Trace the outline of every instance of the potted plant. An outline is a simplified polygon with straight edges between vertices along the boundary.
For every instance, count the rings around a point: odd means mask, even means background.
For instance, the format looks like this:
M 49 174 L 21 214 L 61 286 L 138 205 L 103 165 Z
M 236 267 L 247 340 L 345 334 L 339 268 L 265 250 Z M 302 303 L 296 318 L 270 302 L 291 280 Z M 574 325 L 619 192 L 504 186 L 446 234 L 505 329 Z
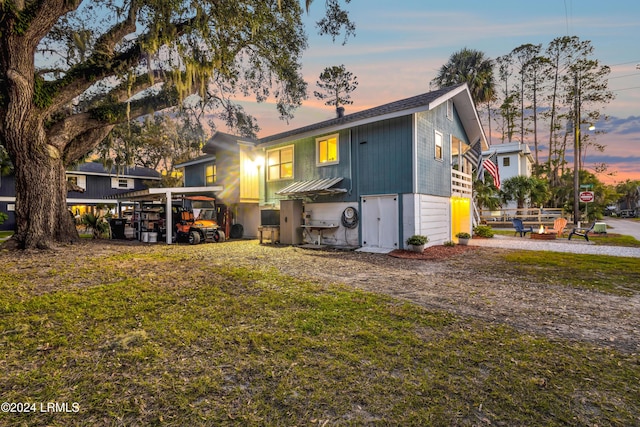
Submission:
M 471 236 L 469 233 L 465 232 L 460 232 L 456 234 L 456 236 L 458 239 L 458 243 L 463 245 L 467 245 Z
M 409 238 L 408 237 L 407 242 L 406 242 L 409 247 L 409 249 L 415 252 L 423 252 L 428 241 L 428 240 L 427 236 L 419 235 L 414 235 Z

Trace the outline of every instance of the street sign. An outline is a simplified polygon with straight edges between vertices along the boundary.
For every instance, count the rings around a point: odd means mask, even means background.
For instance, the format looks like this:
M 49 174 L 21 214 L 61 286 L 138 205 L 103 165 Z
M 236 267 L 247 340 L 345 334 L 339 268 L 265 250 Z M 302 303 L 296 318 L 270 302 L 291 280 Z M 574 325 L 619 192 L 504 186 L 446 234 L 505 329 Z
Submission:
M 579 197 L 580 201 L 586 203 L 593 202 L 594 200 L 594 192 L 592 191 L 583 191 L 579 193 Z
M 579 186 L 581 187 L 580 188 L 585 190 L 589 190 L 593 189 L 593 184 L 583 184 Z

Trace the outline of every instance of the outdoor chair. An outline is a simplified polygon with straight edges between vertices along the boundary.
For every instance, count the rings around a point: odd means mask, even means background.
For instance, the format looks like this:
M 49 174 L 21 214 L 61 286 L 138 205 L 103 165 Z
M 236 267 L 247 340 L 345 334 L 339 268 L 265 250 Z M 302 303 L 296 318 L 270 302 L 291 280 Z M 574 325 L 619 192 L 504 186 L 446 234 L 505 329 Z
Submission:
M 556 233 L 557 237 L 561 237 L 567 224 L 567 220 L 564 218 L 558 218 L 554 220 L 554 224 L 553 229 L 549 229 L 548 231 L 551 232 Z
M 520 233 L 520 237 L 526 236 L 527 231 L 528 232 L 533 232 L 533 229 L 531 225 L 529 228 L 524 228 L 524 226 L 522 220 L 518 219 L 512 219 L 512 223 L 515 229 L 514 236 L 518 233 Z
M 589 228 L 574 228 L 570 233 L 567 240 L 571 240 L 571 237 L 575 235 L 578 236 L 584 237 L 587 242 L 589 242 L 588 234 L 593 230 L 596 223 L 596 221 L 594 221 Z

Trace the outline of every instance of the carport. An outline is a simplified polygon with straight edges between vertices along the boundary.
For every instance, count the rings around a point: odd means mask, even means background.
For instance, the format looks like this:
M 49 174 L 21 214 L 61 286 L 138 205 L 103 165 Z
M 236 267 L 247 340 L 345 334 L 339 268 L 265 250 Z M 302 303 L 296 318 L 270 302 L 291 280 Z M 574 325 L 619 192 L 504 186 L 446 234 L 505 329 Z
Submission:
M 146 202 L 154 202 L 161 201 L 165 203 L 166 221 L 166 225 L 173 224 L 172 213 L 172 200 L 181 196 L 194 195 L 208 195 L 212 193 L 221 192 L 224 188 L 221 186 L 203 186 L 201 187 L 180 187 L 158 188 L 151 188 L 113 195 L 106 197 L 106 199 L 111 199 L 121 201 L 137 202 L 141 203 Z M 167 226 L 166 241 L 167 244 L 172 244 L 172 234 Z

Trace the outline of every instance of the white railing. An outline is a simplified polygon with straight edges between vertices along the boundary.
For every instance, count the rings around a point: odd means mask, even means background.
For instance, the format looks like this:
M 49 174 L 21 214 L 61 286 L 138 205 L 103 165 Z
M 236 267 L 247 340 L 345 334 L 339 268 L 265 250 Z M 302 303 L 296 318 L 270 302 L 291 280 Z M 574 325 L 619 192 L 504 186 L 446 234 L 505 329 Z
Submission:
M 472 198 L 472 177 L 470 174 L 464 173 L 454 169 L 451 172 L 451 188 L 452 196 L 461 197 L 465 197 Z
M 528 225 L 543 224 L 553 224 L 554 220 L 563 216 L 563 208 L 514 208 L 512 209 L 501 209 L 493 211 L 488 211 L 484 210 L 480 212 L 481 221 L 491 225 L 510 225 L 512 219 L 517 218 L 521 219 L 523 223 Z

